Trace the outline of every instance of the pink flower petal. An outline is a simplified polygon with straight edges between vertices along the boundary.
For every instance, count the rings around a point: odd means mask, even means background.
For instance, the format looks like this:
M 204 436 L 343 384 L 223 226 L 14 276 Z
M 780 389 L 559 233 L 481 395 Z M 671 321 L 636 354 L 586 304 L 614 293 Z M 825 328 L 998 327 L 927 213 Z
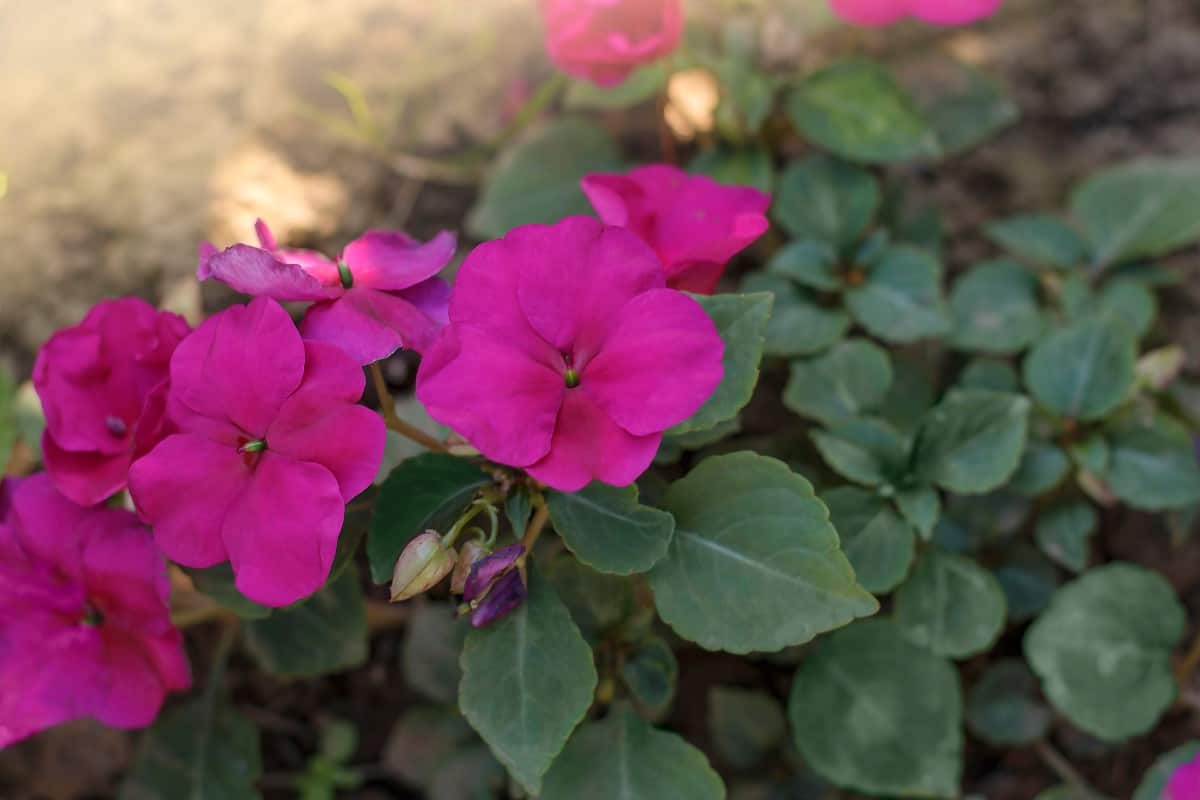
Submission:
M 340 286 L 325 285 L 296 262 L 299 258 L 242 244 L 238 244 L 203 259 L 197 277 L 201 280 L 211 279 L 219 281 L 244 294 L 267 297 L 282 301 L 305 301 L 326 299 L 340 295 L 342 291 Z
M 1170 777 L 1164 793 L 1163 800 L 1197 800 L 1200 796 L 1200 757 L 1196 757 L 1190 761 L 1176 768 Z
M 968 24 L 992 15 L 998 10 L 1004 0 L 909 0 L 910 14 L 918 19 L 931 24 L 946 26 L 955 26 Z
M 47 430 L 43 435 L 42 444 L 43 458 L 47 471 L 52 474 L 57 488 L 67 497 L 79 505 L 90 506 L 100 503 L 125 487 L 132 455 L 129 451 L 113 454 L 91 451 L 76 452 L 61 448 Z
M 436 275 L 453 257 L 456 246 L 456 236 L 448 231 L 442 231 L 433 239 L 423 244 L 403 233 L 381 230 L 369 230 L 345 247 L 342 257 L 351 272 L 355 287 L 395 290 L 406 289 Z
M 830 0 L 834 13 L 844 21 L 861 26 L 878 26 L 887 25 L 897 21 L 908 14 L 910 0 Z
M 493 336 L 491 332 L 466 325 L 448 327 L 422 360 L 418 373 L 417 396 L 431 416 L 461 434 L 488 458 L 514 466 L 526 466 L 545 456 L 550 446 L 560 405 L 566 389 L 562 374 L 530 358 L 506 340 Z
M 433 343 L 440 326 L 420 309 L 400 294 L 365 288 L 352 288 L 337 300 L 314 304 L 301 322 L 300 329 L 305 338 L 336 345 L 361 366 L 386 358 L 402 347 L 421 353 Z
M 560 69 L 574 76 L 588 79 L 602 86 L 616 85 L 638 66 L 667 54 L 677 46 L 682 34 L 683 24 L 681 2 L 676 0 L 541 0 L 539 4 L 545 25 L 545 46 L 550 57 Z
M 107 687 L 106 674 L 96 668 L 103 648 L 98 631 L 82 626 L 68 626 L 47 617 L 39 617 L 33 625 L 27 620 L 19 634 L 9 624 L 0 630 L 0 749 L 47 728 L 90 714 L 95 698 L 103 694 Z
M 453 289 L 445 279 L 435 277 L 417 284 L 398 293 L 400 297 L 415 306 L 427 317 L 435 323 L 439 332 L 449 321 L 449 304 Z
M 16 528 L 18 541 L 31 560 L 50 566 L 65 579 L 77 584 L 81 580 L 85 525 L 89 511 L 71 502 L 56 490 L 47 474 L 39 473 L 24 480 L 12 497 L 12 522 Z
M 708 399 L 723 377 L 722 359 L 724 346 L 711 319 L 695 300 L 673 290 L 654 290 L 641 295 L 627 304 L 612 324 L 613 331 L 598 354 L 582 373 L 580 385 L 617 424 L 634 435 L 659 432 L 688 418 Z
M 103 644 L 103 653 L 99 660 L 104 669 L 99 673 L 104 679 L 104 690 L 88 694 L 88 715 L 111 727 L 126 729 L 145 727 L 156 719 L 168 689 L 153 663 L 148 657 L 140 639 L 112 626 L 103 623 L 99 628 Z
M 275 236 L 263 219 L 259 218 L 255 220 L 255 232 L 262 249 L 272 252 L 278 250 L 278 244 Z
M 300 462 L 268 450 L 262 453 L 249 488 L 229 510 L 222 531 L 239 590 L 250 599 L 269 606 L 284 606 L 307 597 L 322 586 L 331 568 L 343 519 L 344 502 L 334 475 L 318 464 Z
M 173 629 L 167 611 L 169 588 L 165 561 L 156 546 L 149 530 L 140 524 L 134 515 L 122 509 L 103 509 L 90 514 L 86 523 L 89 529 L 83 556 L 83 581 L 89 600 L 103 614 L 105 625 L 163 634 Z

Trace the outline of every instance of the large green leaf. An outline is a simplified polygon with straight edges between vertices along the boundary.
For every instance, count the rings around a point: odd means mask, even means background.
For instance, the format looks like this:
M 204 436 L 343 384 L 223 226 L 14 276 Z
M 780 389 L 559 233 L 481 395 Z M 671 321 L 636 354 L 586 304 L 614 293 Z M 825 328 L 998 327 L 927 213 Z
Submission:
M 771 315 L 766 331 L 764 349 L 766 355 L 789 357 L 810 355 L 824 350 L 843 338 L 851 323 L 849 316 L 839 308 L 827 308 L 820 305 L 806 292 L 778 275 L 752 272 L 742 283 L 741 290 L 757 292 L 770 291 L 774 299 Z
M 1024 363 L 1024 379 L 1033 397 L 1043 407 L 1060 417 L 1085 421 L 1101 418 L 1120 405 L 1133 385 L 1136 350 L 1133 339 L 1114 323 L 1098 320 L 1082 320 L 1057 331 L 1044 338 L 1031 350 Z
M 1187 427 L 1159 413 L 1149 420 L 1133 418 L 1121 421 L 1110 428 L 1108 439 L 1110 447 L 1108 469 L 1104 477 L 1115 494 L 1131 506 L 1151 510 L 1185 507 L 1200 500 L 1200 470 L 1197 466 L 1193 438 Z
M 568 553 L 564 553 L 549 564 L 544 573 L 587 641 L 595 644 L 607 633 L 620 624 L 635 608 L 630 580 L 626 577 L 602 573 L 581 563 L 578 559 Z
M 1177 768 L 1195 759 L 1200 753 L 1200 740 L 1191 740 L 1159 757 L 1143 778 L 1131 800 L 1164 800 L 1164 791 L 1172 775 Z
M 863 587 L 872 593 L 881 594 L 892 590 L 904 580 L 915 553 L 915 534 L 912 526 L 907 522 L 878 494 L 854 487 L 839 487 L 822 494 L 822 499 L 829 508 L 831 520 L 840 538 L 842 547 L 855 571 L 856 578 Z
M 246 621 L 245 640 L 247 648 L 262 668 L 276 675 L 299 677 L 309 677 L 353 668 L 365 663 L 368 653 L 368 634 L 365 605 L 358 575 L 354 570 L 348 570 L 305 601 L 276 611 L 268 618 Z
M 1047 609 L 1025 633 L 1024 652 L 1051 703 L 1081 729 L 1106 741 L 1119 742 L 1150 730 L 1174 700 L 1177 688 L 1170 664 L 1171 653 L 1183 637 L 1187 615 L 1169 583 L 1157 573 L 1132 564 L 1114 563 L 1095 569 L 1060 589 Z
M 1074 191 L 1071 198 L 1072 213 L 1079 219 L 1092 246 L 1094 263 L 1100 266 L 1140 258 L 1159 256 L 1200 239 L 1200 216 L 1195 213 L 1200 204 L 1200 159 L 1180 158 L 1141 161 L 1110 168 L 1091 177 Z
M 1018 467 L 1025 442 L 1030 406 L 1028 399 L 1020 395 L 976 390 L 955 389 L 951 391 L 927 416 L 918 436 L 914 458 L 918 473 L 943 488 L 963 494 L 981 493 L 999 487 L 1009 479 Z
M 438 529 L 451 524 L 470 502 L 475 493 L 489 482 L 488 476 L 477 466 L 463 459 L 441 453 L 427 453 L 405 461 L 396 468 L 380 488 L 376 510 L 369 533 L 367 547 L 372 579 L 377 583 L 385 583 L 391 580 L 396 561 L 410 540 L 428 528 Z
M 1030 744 L 1046 734 L 1051 722 L 1051 713 L 1038 697 L 1036 679 L 1025 664 L 1018 659 L 1003 659 L 992 664 L 968 693 L 966 712 L 967 725 L 974 734 L 998 747 L 1010 747 Z
M 972 560 L 958 555 L 929 550 L 919 559 L 912 573 L 896 593 L 894 615 L 896 623 L 910 640 L 940 655 L 960 659 L 987 650 L 1000 634 L 1006 620 L 1006 607 L 1004 591 L 996 579 Z
M 637 485 L 618 488 L 596 482 L 575 493 L 551 492 L 546 499 L 555 529 L 580 561 L 602 572 L 625 575 L 647 571 L 665 555 L 674 529 L 674 520 L 670 514 L 639 503 Z
M 997 260 L 982 263 L 973 267 L 955 283 L 950 300 L 953 328 L 950 335 L 951 344 L 960 349 L 999 354 L 1010 354 L 1022 350 L 1037 338 L 1042 328 L 1041 312 L 1038 307 L 1036 281 L 1026 269 L 1011 261 Z
M 925 109 L 925 115 L 936 132 L 943 154 L 955 154 L 971 149 L 1018 120 L 1020 113 L 1018 108 L 997 83 L 981 71 L 963 66 L 960 70 L 965 84 L 962 89 L 939 97 Z
M 464 715 L 512 775 L 531 795 L 539 796 L 543 776 L 591 705 L 597 679 L 591 650 L 550 584 L 535 571 L 530 570 L 528 599 L 515 611 L 487 627 L 470 631 L 461 658 L 463 673 L 458 702 Z
M 772 651 L 808 641 L 816 635 L 877 611 L 877 601 L 855 582 L 853 570 L 842 551 L 825 507 L 816 497 L 809 482 L 789 470 L 781 461 L 745 452 L 709 458 L 669 488 L 662 506 L 676 517 L 676 532 L 666 557 L 649 572 L 649 579 L 660 615 L 680 635 L 707 648 L 733 652 Z
M 755 767 L 780 744 L 786 734 L 787 722 L 780 702 L 765 691 L 723 686 L 713 686 L 708 693 L 709 730 L 713 743 L 722 760 L 737 769 L 749 769 Z
M 949 311 L 940 287 L 941 266 L 937 259 L 925 251 L 906 245 L 895 245 L 887 248 L 869 268 L 863 284 L 849 290 L 845 296 L 846 307 L 858 322 L 873 335 L 890 342 L 905 343 L 946 333 L 950 328 Z
M 971 360 L 964 368 L 957 381 L 958 386 L 965 389 L 980 389 L 1001 392 L 1020 392 L 1021 380 L 1015 368 L 1008 362 L 992 358 L 978 357 Z
M 782 174 L 772 207 L 772 216 L 790 235 L 800 240 L 816 240 L 840 250 L 853 245 L 864 233 L 879 208 L 881 197 L 877 181 L 866 169 L 823 155 L 813 155 L 801 160 L 793 161 Z
M 540 800 L 708 800 L 725 800 L 725 788 L 720 778 L 709 764 L 703 753 L 675 734 L 655 729 L 628 709 L 617 709 L 605 720 L 584 724 L 570 740 L 546 777 Z
M 591 172 L 610 172 L 620 168 L 621 162 L 617 145 L 603 128 L 586 120 L 568 117 L 553 120 L 529 132 L 502 154 L 484 183 L 480 196 L 467 221 L 468 230 L 476 237 L 486 239 L 501 237 L 514 227 L 531 223 L 551 223 L 570 215 L 590 213 L 590 207 L 579 186 L 580 179 Z
M 865 339 L 849 339 L 839 343 L 819 357 L 792 362 L 789 380 L 783 394 L 783 402 L 791 410 L 803 416 L 830 424 L 856 417 L 871 409 L 883 400 L 892 381 L 892 366 L 888 353 L 877 345 Z
M 771 294 L 761 292 L 747 295 L 727 294 L 708 296 L 693 295 L 716 325 L 725 347 L 723 359 L 724 375 L 721 383 L 701 408 L 689 419 L 669 430 L 669 434 L 678 434 L 707 429 L 732 418 L 749 402 L 757 381 L 773 299 Z
M 1045 493 L 1059 484 L 1066 476 L 1070 470 L 1070 460 L 1065 452 L 1058 446 L 1044 441 L 1033 439 L 1027 443 L 1018 468 L 1009 482 L 1009 488 L 1013 491 L 1029 496 L 1035 496 Z
M 962 763 L 962 701 L 958 676 L 951 663 L 907 641 L 893 622 L 881 619 L 860 622 L 825 637 L 799 667 L 789 700 L 789 716 L 795 741 L 804 759 L 819 775 L 836 785 L 875 795 L 914 797 L 958 797 Z
M 878 63 L 863 59 L 848 59 L 810 74 L 787 99 L 787 111 L 791 122 L 803 135 L 829 150 L 850 160 L 871 163 L 884 163 L 936 156 L 940 151 L 937 134 L 911 98 Z
M 1087 501 L 1075 500 L 1054 505 L 1041 512 L 1035 530 L 1035 538 L 1039 547 L 1047 556 L 1072 572 L 1078 573 L 1086 569 L 1089 553 L 1089 540 L 1098 525 L 1098 514 Z
M 985 232 L 990 239 L 1013 255 L 1037 265 L 1061 268 L 1069 268 L 1081 265 L 1087 256 L 1086 245 L 1077 233 L 1064 223 L 1053 217 L 1042 215 L 1029 215 L 1009 218 L 989 225 Z

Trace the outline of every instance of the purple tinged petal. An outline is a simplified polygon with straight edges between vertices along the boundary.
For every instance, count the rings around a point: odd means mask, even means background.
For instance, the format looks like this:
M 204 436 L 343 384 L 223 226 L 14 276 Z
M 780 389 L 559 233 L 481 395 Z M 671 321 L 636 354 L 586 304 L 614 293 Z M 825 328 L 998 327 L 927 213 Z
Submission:
M 456 237 L 452 232 L 442 231 L 427 243 L 422 243 L 403 233 L 383 230 L 369 230 L 345 247 L 342 257 L 349 269 L 356 287 L 398 291 L 414 286 L 436 275 L 453 257 L 456 247 Z
M 423 310 L 405 298 L 404 294 L 357 287 L 346 291 L 342 297 L 332 301 L 317 303 L 310 307 L 299 328 L 306 339 L 325 342 L 339 347 L 358 364 L 365 365 L 387 357 L 402 347 L 418 352 L 424 352 L 436 338 L 441 326 L 438 322 L 426 315 Z
M 526 598 L 528 593 L 523 576 L 519 570 L 514 570 L 502 576 L 492 587 L 486 596 L 472 612 L 470 617 L 471 625 L 476 628 L 482 628 L 495 622 L 517 609 Z
M 277 240 L 265 221 L 261 218 L 257 218 L 254 225 L 256 236 L 262 249 L 272 252 L 278 250 Z
M 268 297 L 281 301 L 311 301 L 338 297 L 343 291 L 340 286 L 326 285 L 299 264 L 284 260 L 281 254 L 244 244 L 237 244 L 202 260 L 200 280 L 210 279 L 222 282 L 239 292 L 257 297 Z
M 464 584 L 463 595 L 464 601 L 470 603 L 476 601 L 485 596 L 499 577 L 512 568 L 525 551 L 524 545 L 514 544 L 497 550 L 490 555 L 475 562 Z

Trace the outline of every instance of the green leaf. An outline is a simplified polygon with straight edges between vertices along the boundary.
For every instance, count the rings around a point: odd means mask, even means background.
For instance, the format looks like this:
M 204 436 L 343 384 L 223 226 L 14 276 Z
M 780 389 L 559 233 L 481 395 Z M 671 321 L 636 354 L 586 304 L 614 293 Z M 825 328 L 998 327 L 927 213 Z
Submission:
M 878 183 L 868 170 L 824 155 L 813 155 L 804 159 L 791 162 L 782 175 L 772 208 L 772 216 L 786 232 L 797 239 L 819 242 L 840 250 L 848 248 L 863 236 L 879 208 L 881 197 Z M 836 286 L 813 286 L 832 290 Z
M 999 581 L 969 558 L 930 549 L 921 557 L 911 575 L 895 594 L 894 619 L 907 638 L 939 655 L 960 659 L 985 651 L 993 644 L 1003 629 L 1006 616 L 1005 596 Z
M 990 239 L 1013 255 L 1037 265 L 1061 268 L 1069 268 L 1081 265 L 1087 257 L 1086 244 L 1074 230 L 1056 218 L 1044 215 L 1029 215 L 1009 218 L 990 225 L 984 230 Z
M 374 583 L 390 582 L 396 561 L 410 540 L 427 529 L 441 529 L 450 525 L 467 506 L 477 491 L 489 483 L 489 478 L 479 467 L 464 459 L 441 453 L 427 453 L 406 461 L 396 468 L 380 488 L 376 509 L 369 533 L 367 551 Z
M 1070 469 L 1070 461 L 1064 451 L 1056 445 L 1041 440 L 1031 440 L 1027 444 L 1016 472 L 1008 483 L 1011 490 L 1027 496 L 1036 496 L 1047 492 L 1059 484 L 1067 475 Z
M 925 368 L 912 360 L 901 357 L 896 359 L 892 366 L 893 377 L 885 397 L 874 410 L 875 415 L 887 421 L 906 436 L 915 433 L 927 411 L 933 406 L 935 398 L 935 388 Z
M 1149 332 L 1158 314 L 1158 304 L 1154 292 L 1142 282 L 1131 278 L 1115 278 L 1107 282 L 1094 301 L 1095 312 L 1098 317 L 1122 326 L 1135 338 L 1141 338 Z
M 803 758 L 819 775 L 835 785 L 875 795 L 919 797 L 958 797 L 963 758 L 962 701 L 958 675 L 951 663 L 907 641 L 893 622 L 880 619 L 859 622 L 824 638 L 798 668 L 788 705 L 793 736 Z
M 275 675 L 294 677 L 310 677 L 354 668 L 365 663 L 368 653 L 368 635 L 366 609 L 358 576 L 353 570 L 348 570 L 311 597 L 295 605 L 276 610 L 269 618 L 247 621 L 245 625 L 245 645 L 261 668 Z
M 678 663 L 669 645 L 660 637 L 650 636 L 639 644 L 621 663 L 621 676 L 635 702 L 652 717 L 657 718 L 665 715 L 675 697 L 678 679 Z
M 1099 266 L 1141 258 L 1160 256 L 1200 239 L 1200 217 L 1194 211 L 1200 204 L 1200 159 L 1177 158 L 1134 162 L 1110 168 L 1091 177 L 1072 192 L 1071 211 L 1082 224 L 1093 251 L 1093 262 Z
M 1200 740 L 1192 740 L 1160 756 L 1146 774 L 1134 793 L 1132 800 L 1163 800 L 1165 789 L 1172 775 L 1177 768 L 1195 759 L 1200 753 Z
M 509 772 L 532 796 L 540 795 L 542 778 L 590 707 L 597 681 L 592 652 L 551 586 L 536 571 L 530 570 L 528 599 L 514 612 L 487 627 L 469 632 L 461 659 L 463 677 L 459 694 L 459 708 Z
M 814 302 L 808 293 L 794 286 L 790 281 L 775 275 L 752 272 L 742 283 L 742 291 L 771 292 L 774 298 L 772 313 L 766 329 L 764 351 L 766 355 L 789 357 L 809 355 L 824 350 L 843 338 L 850 325 L 850 317 L 840 309 L 823 307 Z
M 1012 623 L 1024 622 L 1042 612 L 1049 604 L 1058 587 L 1058 573 L 1055 567 L 1036 550 L 1031 547 L 1021 547 L 1013 551 L 993 572 L 1005 591 L 1009 618 Z
M 708 692 L 708 728 L 714 747 L 722 760 L 736 769 L 749 769 L 755 767 L 781 743 L 786 733 L 787 725 L 783 709 L 775 698 L 763 691 L 724 686 L 713 686 Z
M 908 452 L 906 440 L 885 422 L 869 418 L 843 421 L 828 431 L 815 431 L 810 434 L 818 451 L 829 466 L 845 478 L 869 486 L 890 485 L 905 478 Z
M 513 227 L 533 223 L 551 223 L 570 215 L 590 213 L 591 208 L 579 186 L 580 180 L 589 173 L 620 170 L 621 162 L 617 145 L 603 128 L 583 119 L 566 117 L 552 120 L 530 131 L 515 142 L 501 155 L 483 185 L 479 198 L 466 223 L 470 234 L 480 239 L 500 238 Z
M 452 604 L 428 601 L 411 604 L 412 616 L 405 630 L 401 653 L 405 682 L 429 699 L 437 702 L 449 704 L 455 702 L 460 676 L 459 659 L 467 629 L 466 623 L 456 619 Z
M 757 382 L 767 327 L 771 314 L 773 296 L 767 293 L 744 294 L 724 294 L 709 296 L 692 295 L 713 320 L 725 346 L 723 360 L 724 376 L 719 386 L 700 409 L 689 419 L 667 431 L 674 435 L 707 429 L 732 418 L 749 402 Z
M 1060 589 L 1045 612 L 1029 627 L 1024 640 L 1025 654 L 1052 704 L 1082 730 L 1108 742 L 1119 742 L 1150 730 L 1175 698 L 1177 688 L 1170 664 L 1171 653 L 1183 637 L 1187 617 L 1171 586 L 1159 574 L 1133 564 L 1113 563 L 1094 569 Z
M 223 607 L 244 618 L 259 619 L 270 616 L 273 609 L 259 604 L 247 598 L 238 591 L 235 585 L 235 578 L 230 563 L 224 563 L 208 568 L 187 570 L 197 589 L 210 597 Z
M 912 526 L 899 516 L 884 499 L 874 493 L 853 487 L 840 487 L 824 493 L 821 498 L 829 508 L 830 518 L 840 538 L 842 547 L 854 570 L 856 578 L 862 587 L 875 594 L 890 592 L 904 580 L 915 554 L 915 534 Z
M 4 369 L 0 368 L 0 475 L 2 475 L 11 455 L 12 450 L 17 438 L 17 428 L 15 414 L 17 385 Z
M 840 342 L 822 355 L 811 359 L 792 362 L 789 379 L 782 397 L 785 406 L 799 415 L 830 424 L 856 417 L 880 403 L 884 398 L 892 381 L 892 366 L 887 352 L 869 340 L 853 338 Z
M 389 773 L 400 777 L 407 784 L 427 790 L 438 774 L 448 768 L 455 755 L 476 740 L 470 726 L 456 711 L 449 708 L 418 705 L 407 709 L 395 722 L 389 734 L 382 756 L 383 765 Z M 495 765 L 502 778 L 503 769 Z
M 950 299 L 953 328 L 950 334 L 950 344 L 959 349 L 1005 355 L 1018 352 L 1037 339 L 1042 329 L 1042 318 L 1038 304 L 1036 279 L 1025 269 L 1013 261 L 998 260 L 981 263 L 973 267 L 955 283 Z
M 1053 506 L 1043 511 L 1039 517 L 1035 531 L 1035 539 L 1040 549 L 1050 558 L 1071 571 L 1077 573 L 1082 572 L 1087 566 L 1090 539 L 1098 524 L 1098 516 L 1094 508 L 1086 501 L 1071 501 Z
M 1136 350 L 1133 340 L 1116 325 L 1098 320 L 1084 320 L 1057 331 L 1042 339 L 1027 356 L 1024 365 L 1025 382 L 1036 401 L 1049 411 L 1064 418 L 1086 421 L 1102 418 L 1122 403 L 1133 385 Z
M 791 122 L 803 135 L 836 154 L 853 161 L 872 163 L 885 163 L 937 156 L 940 151 L 937 134 L 909 96 L 879 63 L 863 59 L 847 59 L 809 75 L 787 99 L 787 111 Z
M 749 186 L 764 192 L 770 192 L 774 183 L 774 170 L 770 155 L 767 151 L 759 147 L 734 148 L 723 144 L 701 152 L 688 164 L 689 172 L 705 175 L 722 184 L 736 186 Z
M 1017 659 L 1003 659 L 992 664 L 968 693 L 966 711 L 966 722 L 972 733 L 996 747 L 1017 747 L 1031 744 L 1048 733 L 1052 717 L 1049 710 L 1038 698 L 1036 679 L 1025 664 Z
M 893 498 L 898 509 L 903 517 L 915 528 L 922 539 L 930 540 L 941 514 L 941 501 L 937 490 L 927 486 L 922 486 L 898 491 Z
M 539 800 L 664 800 L 671 798 L 694 800 L 725 800 L 725 790 L 720 778 L 709 764 L 703 753 L 675 734 L 655 729 L 628 710 L 616 710 L 604 720 L 583 725 L 568 743 L 548 774 Z
M 999 392 L 1020 393 L 1020 377 L 1013 366 L 1005 361 L 992 358 L 975 357 L 965 366 L 957 381 L 957 386 L 964 389 L 973 389 Z
M 638 490 L 636 485 L 618 488 L 595 482 L 576 493 L 550 492 L 546 497 L 553 525 L 569 548 L 581 562 L 602 572 L 623 575 L 646 572 L 665 555 L 674 529 L 674 521 L 670 514 L 638 503 Z
M 953 389 L 928 415 L 918 436 L 914 457 L 918 473 L 945 489 L 962 494 L 982 493 L 1003 485 L 1017 469 L 1025 442 L 1030 406 L 1029 400 L 1020 395 L 976 390 Z
M 1184 507 L 1200 500 L 1200 470 L 1197 466 L 1192 434 L 1183 425 L 1164 415 L 1158 414 L 1149 420 L 1129 419 L 1120 421 L 1109 429 L 1110 458 L 1105 480 L 1119 498 L 1134 507 L 1153 511 Z
M 563 103 L 567 110 L 618 110 L 630 108 L 654 98 L 665 86 L 669 77 L 668 62 L 660 60 L 634 70 L 624 81 L 614 87 L 602 87 L 588 80 L 572 80 L 565 93 Z
M 854 581 L 853 569 L 838 545 L 838 538 L 810 484 L 777 460 L 745 452 L 709 458 L 669 488 L 662 506 L 676 516 L 676 532 L 667 555 L 648 575 L 660 616 L 680 635 L 706 648 L 739 653 L 776 650 L 808 641 L 816 635 L 877 611 L 879 603 Z
M 811 289 L 822 291 L 837 291 L 841 289 L 842 283 L 836 252 L 831 245 L 823 241 L 803 240 L 792 242 L 779 249 L 768 262 L 766 269 L 769 275 L 788 279 Z
M 583 635 L 591 644 L 600 641 L 604 635 L 624 621 L 634 610 L 633 595 L 628 578 L 599 572 L 579 562 L 577 558 L 565 553 L 552 561 L 547 571 L 546 576 Z
M 845 296 L 846 307 L 858 322 L 871 334 L 889 342 L 905 343 L 946 333 L 950 327 L 949 312 L 940 288 L 941 266 L 937 259 L 922 250 L 906 245 L 897 245 L 888 248 L 868 270 L 864 284 L 849 290 Z
M 1006 95 L 1001 87 L 985 73 L 959 64 L 966 84 L 962 90 L 940 97 L 925 109 L 925 116 L 936 132 L 943 154 L 948 155 L 964 152 L 982 143 L 999 131 L 1015 123 L 1020 117 L 1019 109 Z

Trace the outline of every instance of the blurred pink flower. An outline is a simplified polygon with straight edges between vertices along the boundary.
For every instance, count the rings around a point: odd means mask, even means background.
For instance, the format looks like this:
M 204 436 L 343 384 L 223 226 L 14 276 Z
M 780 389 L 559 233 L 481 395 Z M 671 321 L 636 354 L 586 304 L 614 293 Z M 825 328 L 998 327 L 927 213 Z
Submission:
M 1171 776 L 1166 787 L 1163 800 L 1200 800 L 1200 755 L 1190 761 L 1177 767 Z
M 118 728 L 140 728 L 155 720 L 167 692 L 189 688 L 191 680 L 180 633 L 171 624 L 167 602 L 169 589 L 165 563 L 145 528 L 126 510 L 77 506 L 57 491 L 47 475 L 41 474 L 22 480 L 0 480 L 0 748 L 70 719 L 89 717 Z
M 125 487 L 130 461 L 150 450 L 164 436 L 163 411 L 169 360 L 177 344 L 187 335 L 190 326 L 178 315 L 159 311 L 137 297 L 105 301 L 95 305 L 78 325 L 57 331 L 40 349 L 32 378 L 44 409 L 47 423 L 42 442 L 46 467 L 59 490 L 76 503 L 93 506 Z
M 672 288 L 704 294 L 712 294 L 729 260 L 763 234 L 770 226 L 765 214 L 771 200 L 770 195 L 749 187 L 723 185 L 705 176 L 692 175 L 668 164 L 638 167 L 625 174 L 590 174 L 582 180 L 582 188 L 599 216 L 607 224 L 629 228 L 654 249 L 665 266 L 668 285 Z
M 567 74 L 607 87 L 619 84 L 638 66 L 659 59 L 675 49 L 682 35 L 683 15 L 680 0 L 539 0 L 545 31 L 545 46 L 552 61 Z
M 168 414 L 178 430 L 133 464 L 130 474 L 130 491 L 141 516 L 154 527 L 154 538 L 167 557 L 187 567 L 206 567 L 230 561 L 238 589 L 252 600 L 271 606 L 287 605 L 313 593 L 326 581 L 333 560 L 347 502 L 370 485 L 382 459 L 386 431 L 380 416 L 357 403 L 365 386 L 362 370 L 338 348 L 322 342 L 303 341 L 286 312 L 274 300 L 259 297 L 246 306 L 234 306 L 210 318 L 180 345 L 172 359 Z
M 964 25 L 989 16 L 996 12 L 1004 0 L 831 0 L 833 11 L 844 20 L 853 24 L 865 26 L 878 26 L 890 24 L 906 16 L 910 16 L 930 24 L 946 26 Z
M 299 328 L 305 339 L 333 343 L 362 365 L 385 358 L 401 347 L 422 353 L 445 323 L 449 286 L 435 275 L 452 259 L 456 245 L 455 235 L 445 230 L 424 245 L 401 232 L 370 230 L 346 246 L 336 261 L 311 250 L 279 248 L 267 226 L 261 219 L 255 224 L 261 247 L 238 244 L 219 252 L 207 242 L 201 246 L 197 274 L 198 280 L 216 279 L 243 293 L 283 301 L 313 301 Z
M 632 233 L 588 217 L 571 217 L 553 225 L 528 225 L 511 230 L 505 238 L 480 245 L 463 261 L 450 302 L 450 324 L 424 358 L 418 374 L 417 395 L 435 419 L 453 428 L 489 459 L 521 468 L 553 488 L 573 492 L 595 479 L 613 485 L 629 485 L 651 464 L 665 429 L 690 417 L 721 381 L 723 344 L 712 321 L 694 299 L 665 287 L 664 271 L 654 253 Z

